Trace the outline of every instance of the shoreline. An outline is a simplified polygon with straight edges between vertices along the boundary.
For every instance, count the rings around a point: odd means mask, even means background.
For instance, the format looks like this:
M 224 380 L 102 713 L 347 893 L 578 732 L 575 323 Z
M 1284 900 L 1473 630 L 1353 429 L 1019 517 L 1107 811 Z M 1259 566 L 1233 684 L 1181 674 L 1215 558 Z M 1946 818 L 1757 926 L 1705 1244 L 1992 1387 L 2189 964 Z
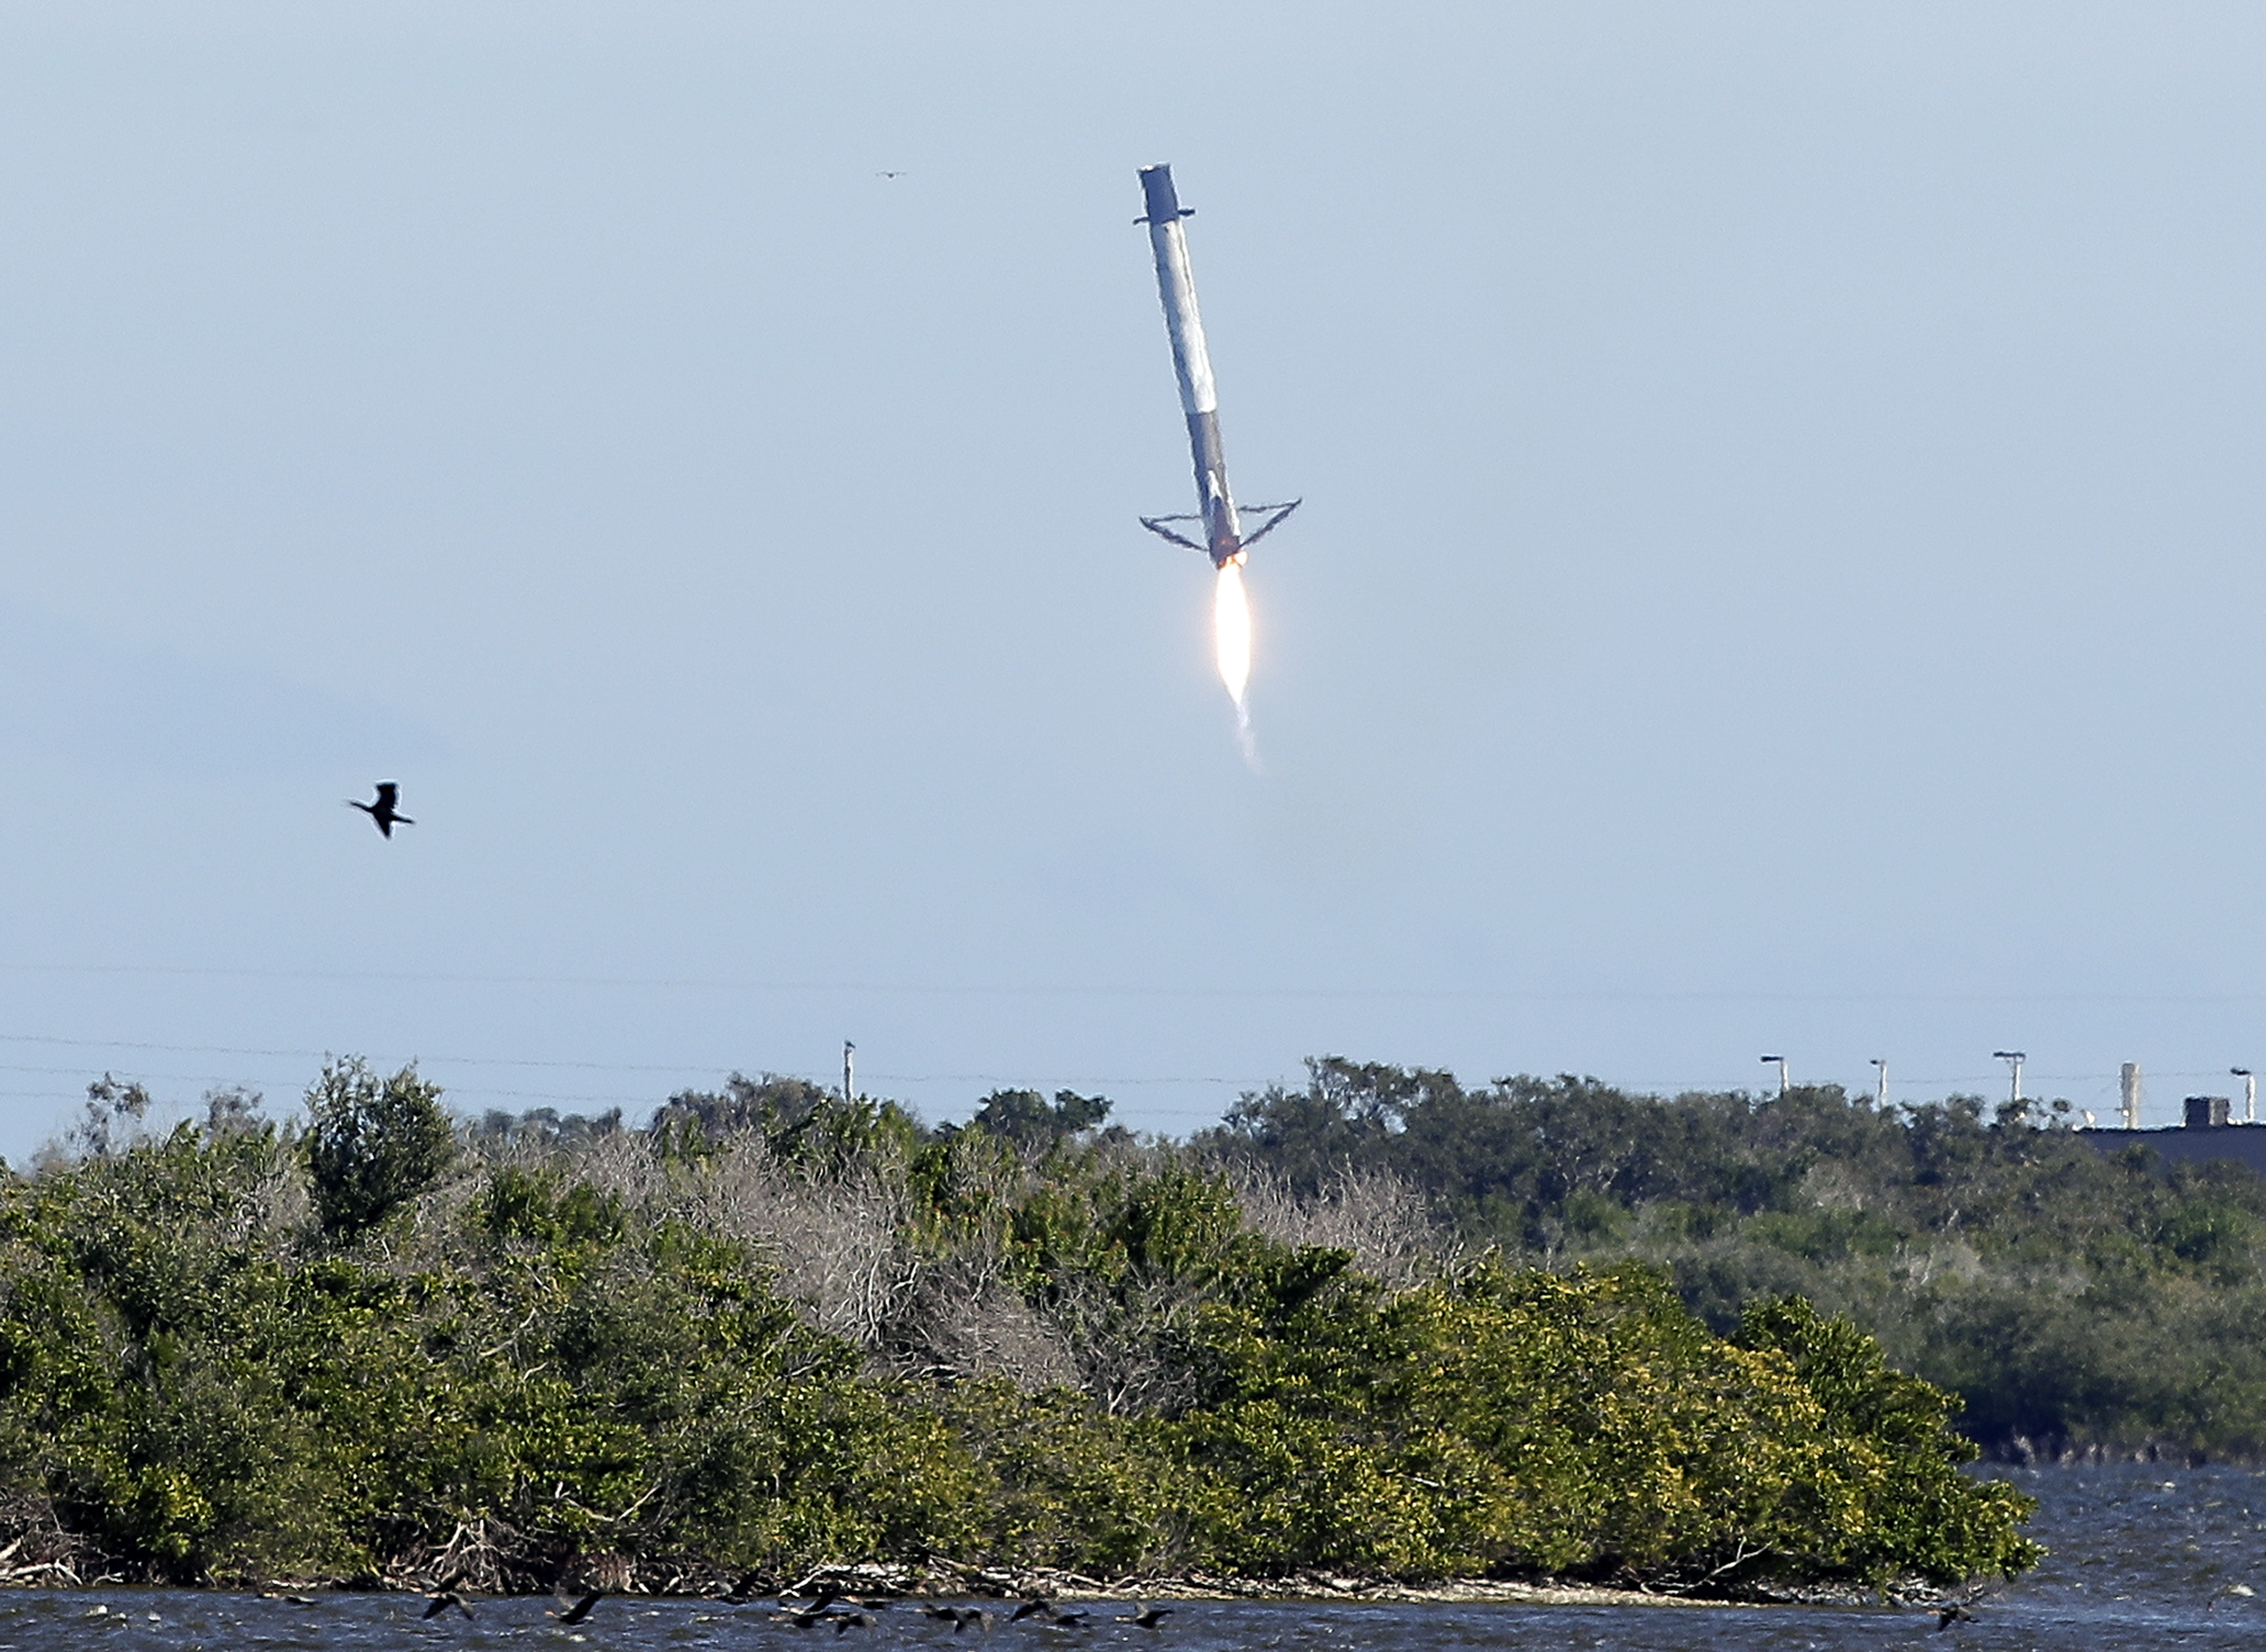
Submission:
M 1204 1602 L 1648 1607 L 1765 1610 L 1778 1606 L 1819 1605 L 1905 1610 L 1926 1604 L 1944 1592 L 1908 1579 L 1881 1590 L 1836 1581 L 1752 1589 L 1740 1596 L 1668 1592 L 1642 1588 L 1546 1580 L 1451 1578 L 1414 1583 L 1319 1573 L 1276 1578 L 1233 1578 L 1201 1574 L 1108 1581 L 1071 1573 L 969 1568 L 929 1573 L 909 1568 L 851 1566 L 815 1569 L 793 1583 L 733 1598 L 728 1579 L 684 1571 L 657 1583 L 606 1588 L 605 1594 L 624 1598 L 683 1601 L 754 1610 L 825 1597 L 879 1605 L 924 1601 Z M 432 1583 L 400 1574 L 376 1580 L 268 1580 L 261 1583 L 187 1584 L 141 1582 L 111 1575 L 82 1580 L 68 1568 L 48 1564 L 0 1575 L 0 1590 L 245 1594 L 272 1600 L 324 1595 L 427 1595 Z M 472 1588 L 467 1599 L 537 1600 L 570 1595 L 586 1585 L 562 1582 L 556 1589 Z

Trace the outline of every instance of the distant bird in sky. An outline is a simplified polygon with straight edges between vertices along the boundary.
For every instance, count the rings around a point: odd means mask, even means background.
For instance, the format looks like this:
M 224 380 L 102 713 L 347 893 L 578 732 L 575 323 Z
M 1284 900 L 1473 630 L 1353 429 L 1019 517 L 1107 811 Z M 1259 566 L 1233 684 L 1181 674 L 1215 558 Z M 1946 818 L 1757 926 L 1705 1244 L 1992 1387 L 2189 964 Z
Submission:
M 894 179 L 907 175 L 904 171 L 895 171 L 885 170 L 877 172 L 876 176 L 885 179 Z
M 372 803 L 347 799 L 347 804 L 369 815 L 382 835 L 390 838 L 394 824 L 415 824 L 414 821 L 398 812 L 398 786 L 395 781 L 387 780 L 376 783 L 376 800 Z

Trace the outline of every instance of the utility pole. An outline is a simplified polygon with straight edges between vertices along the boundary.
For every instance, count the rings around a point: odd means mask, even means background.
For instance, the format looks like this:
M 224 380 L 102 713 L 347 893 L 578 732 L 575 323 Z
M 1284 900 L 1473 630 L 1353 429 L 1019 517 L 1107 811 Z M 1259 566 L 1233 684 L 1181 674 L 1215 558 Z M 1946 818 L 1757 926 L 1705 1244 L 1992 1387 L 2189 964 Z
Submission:
M 2021 1102 L 2021 1072 L 2026 1053 L 2020 1050 L 1998 1050 L 1993 1052 L 1994 1058 L 2005 1060 L 2010 1064 L 2011 1076 L 2010 1101 L 2015 1105 Z
M 1759 1057 L 1764 1064 L 1774 1064 L 1778 1071 L 1779 1094 L 1782 1096 L 1788 1093 L 1789 1084 L 1787 1058 L 1780 1055 L 1764 1055 Z
M 2253 1071 L 2248 1068 L 2233 1067 L 2229 1070 L 2233 1075 L 2241 1077 L 2245 1079 L 2245 1098 L 2244 1123 L 2255 1122 L 2256 1079 Z
M 2139 1129 L 2142 1098 L 2142 1070 L 2138 1063 L 2127 1062 L 2122 1064 L 2120 1071 L 2120 1101 L 2123 1129 L 2136 1131 Z
M 844 1045 L 843 1064 L 843 1086 L 845 1103 L 854 1103 L 856 1097 L 854 1080 L 854 1042 L 845 1041 Z
M 1884 1110 L 1888 1105 L 1888 1066 L 1885 1058 L 1872 1058 L 1870 1064 L 1877 1069 L 1876 1096 L 1876 1107 Z

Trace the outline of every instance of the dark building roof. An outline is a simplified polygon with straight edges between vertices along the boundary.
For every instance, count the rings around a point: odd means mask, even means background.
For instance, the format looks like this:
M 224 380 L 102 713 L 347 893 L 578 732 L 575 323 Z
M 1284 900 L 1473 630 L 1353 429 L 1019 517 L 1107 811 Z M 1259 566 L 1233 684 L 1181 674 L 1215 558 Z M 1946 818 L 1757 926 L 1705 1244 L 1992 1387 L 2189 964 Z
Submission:
M 2165 1159 L 2195 1162 L 2235 1161 L 2266 1175 L 2266 1123 L 2233 1123 L 2142 1130 L 2096 1129 L 2076 1132 L 2100 1151 L 2110 1153 L 2135 1144 L 2149 1147 Z

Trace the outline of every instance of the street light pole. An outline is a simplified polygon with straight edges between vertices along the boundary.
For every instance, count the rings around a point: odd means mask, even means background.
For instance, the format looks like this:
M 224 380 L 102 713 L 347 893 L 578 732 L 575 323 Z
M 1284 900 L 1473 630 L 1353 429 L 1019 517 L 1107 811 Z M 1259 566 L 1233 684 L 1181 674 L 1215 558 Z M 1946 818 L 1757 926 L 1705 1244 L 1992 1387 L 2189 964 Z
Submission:
M 1779 1093 L 1782 1096 L 1788 1093 L 1789 1084 L 1787 1057 L 1780 1055 L 1764 1055 L 1759 1057 L 1764 1064 L 1773 1064 L 1778 1068 Z
M 2021 1100 L 2021 1073 L 2026 1053 L 2019 1050 L 1999 1050 L 1993 1052 L 1994 1058 L 2005 1060 L 2010 1064 L 2011 1078 L 2010 1101 L 2018 1105 Z
M 2245 1079 L 2245 1101 L 2244 1123 L 2255 1122 L 2256 1078 L 2251 1069 L 2234 1067 L 2230 1069 L 2232 1075 L 2241 1077 Z
M 1888 1104 L 1888 1066 L 1885 1058 L 1872 1058 L 1870 1064 L 1877 1069 L 1876 1095 L 1876 1107 L 1884 1110 Z
M 854 1083 L 854 1042 L 845 1041 L 844 1045 L 843 1065 L 843 1086 L 845 1103 L 854 1103 L 856 1097 Z

